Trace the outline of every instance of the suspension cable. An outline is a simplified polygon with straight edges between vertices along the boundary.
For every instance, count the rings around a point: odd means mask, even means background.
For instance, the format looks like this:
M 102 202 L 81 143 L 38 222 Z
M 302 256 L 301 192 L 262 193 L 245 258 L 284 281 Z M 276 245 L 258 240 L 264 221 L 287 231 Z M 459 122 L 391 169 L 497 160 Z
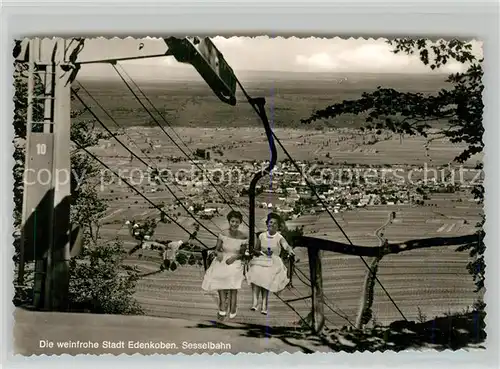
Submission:
M 303 177 L 311 190 L 319 200 L 327 212 L 350 244 L 351 246 L 355 246 L 354 245 L 346 233 L 338 222 L 328 209 L 327 204 L 322 200 L 314 187 L 306 176 Z M 374 272 L 370 267 L 366 261 L 363 256 L 359 256 L 362 261 L 372 276 L 378 283 L 387 296 L 391 302 L 395 307 L 404 320 L 407 321 L 407 319 L 399 307 L 388 292 Z M 274 132 L 273 133 L 274 137 L 282 149 L 292 162 L 298 171 L 301 172 L 300 168 L 298 165 L 288 152 Z
M 353 247 L 354 245 L 346 233 L 330 211 L 329 212 L 328 207 L 320 197 L 316 190 L 312 185 L 307 177 L 304 174 L 303 176 L 308 186 L 318 199 L 325 208 L 327 212 L 347 240 Z M 404 314 L 390 295 L 374 272 L 370 267 L 364 258 L 361 255 L 360 258 L 387 296 L 405 321 L 408 321 Z M 236 78 L 236 81 L 248 102 L 252 107 L 256 113 L 260 116 L 259 112 L 252 99 L 238 78 Z M 272 132 L 273 136 L 289 159 L 294 165 L 298 172 L 302 172 L 301 169 L 273 131 Z
M 349 243 L 354 246 L 352 242 L 342 227 L 331 213 L 323 200 L 319 196 L 316 190 L 307 177 L 303 176 L 308 186 L 325 208 L 331 218 Z M 177 145 L 143 103 L 120 73 L 114 64 L 111 64 L 125 84 L 145 110 L 164 132 L 189 159 L 189 157 L 181 147 Z M 360 258 L 392 303 L 396 308 L 405 321 L 407 320 L 403 313 L 368 264 L 361 255 Z M 86 107 L 100 124 L 129 152 L 148 167 L 150 166 L 131 151 L 114 135 L 107 128 L 84 102 L 75 92 L 76 96 Z M 300 168 L 296 162 L 286 149 L 274 132 L 272 132 L 273 136 L 297 170 L 301 172 Z M 165 184 L 167 188 L 181 205 L 196 222 L 210 233 L 216 237 L 216 234 L 199 222 L 182 203 L 168 186 Z M 249 103 L 260 117 L 259 111 L 241 83 L 237 77 L 236 81 Z M 134 187 L 124 180 L 124 182 L 135 190 L 147 201 L 164 214 L 171 219 L 167 214 L 138 191 Z M 77 144 L 82 149 L 103 165 L 110 169 L 105 164 L 83 147 Z M 144 96 L 157 112 L 157 110 L 144 93 Z M 173 222 L 182 227 L 187 233 L 192 234 L 175 221 Z M 278 296 L 277 297 L 282 301 L 295 311 L 293 308 Z M 223 200 L 227 202 L 222 196 L 214 185 L 217 191 Z M 122 177 L 112 171 L 116 175 L 121 178 Z M 206 247 L 200 240 L 199 242 Z M 232 208 L 229 202 L 228 205 Z M 164 117 L 160 114 L 165 121 Z M 163 181 L 160 175 L 160 179 Z
M 340 313 L 334 310 L 328 303 L 328 302 L 334 305 L 327 297 L 327 296 L 323 295 L 323 299 L 327 301 L 323 302 L 326 307 L 335 314 L 344 319 L 352 326 L 355 327 L 355 326 L 349 319 L 347 314 L 339 307 L 336 308 L 340 311 Z M 300 272 L 304 279 L 305 278 L 310 284 L 310 280 L 307 276 L 301 269 L 296 266 L 295 265 L 294 272 L 297 277 L 298 277 L 301 282 L 307 286 L 309 286 L 297 273 L 297 271 Z
M 154 116 L 145 105 L 126 80 L 117 68 L 115 64 L 111 64 L 120 78 L 124 82 L 126 86 L 136 99 L 162 131 L 174 144 L 196 167 L 203 172 L 203 170 L 185 151 L 168 133 L 161 124 Z M 187 148 L 187 146 L 179 136 L 170 124 L 166 119 L 151 101 L 143 91 L 135 82 L 131 76 L 125 70 L 121 64 L 120 66 L 124 72 L 129 78 L 136 88 L 141 92 L 142 96 L 146 99 L 156 112 L 162 119 L 172 130 L 177 136 L 180 140 Z M 207 177 L 208 180 L 217 192 L 223 201 L 226 202 L 233 211 L 235 209 L 231 206 L 231 202 L 226 199 L 220 192 L 216 185 Z
M 135 186 L 131 184 L 121 176 L 110 168 L 109 166 L 99 159 L 96 155 L 92 154 L 89 150 L 78 143 L 79 142 L 71 141 L 80 149 L 86 152 L 86 154 L 95 160 L 112 173 L 116 176 L 135 192 L 147 202 L 156 209 L 163 215 L 186 232 L 191 237 L 196 240 L 207 249 L 213 249 L 209 247 L 202 241 L 192 232 L 187 229 L 181 224 L 174 219 L 174 218 L 170 216 L 162 209 L 145 196 L 141 191 L 137 190 Z
M 189 152 L 194 156 L 193 152 L 176 131 L 161 112 L 159 111 L 146 94 L 134 80 L 125 69 L 122 64 L 117 63 L 120 67 L 125 75 L 129 78 L 131 82 L 138 90 L 144 98 L 151 106 L 158 115 L 160 116 L 163 121 L 172 131 Z M 185 152 L 179 146 L 170 136 L 163 128 L 163 127 L 156 119 L 155 121 L 157 124 L 167 136 L 181 151 L 198 169 L 202 170 L 200 166 Z M 219 191 L 218 187 L 208 178 L 207 178 L 209 182 L 214 188 L 217 192 L 223 201 L 227 203 L 232 210 L 234 210 L 230 203 Z M 128 84 L 124 80 L 118 71 L 117 72 L 121 78 L 127 86 L 129 90 L 133 92 Z M 222 191 L 227 196 L 236 203 L 232 197 L 226 192 Z M 239 210 L 241 211 L 241 208 L 237 205 Z
M 116 141 L 132 155 L 140 161 L 149 168 L 151 167 L 141 158 L 134 153 L 116 137 L 117 136 L 110 131 L 107 127 L 92 110 L 80 97 L 77 92 L 72 89 L 74 94 L 78 99 L 88 110 L 91 114 L 103 127 Z M 165 182 L 162 177 L 163 176 L 158 176 L 172 195 L 177 201 L 184 209 L 200 226 L 206 230 L 215 237 L 217 238 L 218 236 L 195 217 L 186 207 L 180 200 L 177 196 L 170 188 Z
M 116 126 L 120 129 L 122 128 L 114 118 L 104 108 L 90 93 L 80 82 L 78 82 L 81 87 L 93 101 L 97 104 Z M 126 131 L 125 130 L 125 134 L 134 145 L 154 164 L 154 160 L 148 156 L 148 154 L 138 146 L 136 142 L 128 135 Z M 221 231 L 223 230 L 214 222 L 214 221 L 210 219 L 211 223 L 217 228 Z M 178 185 L 174 183 L 175 187 L 182 193 L 184 194 L 184 192 L 180 189 Z M 80 97 L 78 96 L 77 92 L 74 91 L 75 95 L 81 101 Z M 155 169 L 158 171 L 157 167 L 153 169 Z M 150 166 L 146 164 L 148 167 Z M 117 141 L 119 142 L 118 138 Z

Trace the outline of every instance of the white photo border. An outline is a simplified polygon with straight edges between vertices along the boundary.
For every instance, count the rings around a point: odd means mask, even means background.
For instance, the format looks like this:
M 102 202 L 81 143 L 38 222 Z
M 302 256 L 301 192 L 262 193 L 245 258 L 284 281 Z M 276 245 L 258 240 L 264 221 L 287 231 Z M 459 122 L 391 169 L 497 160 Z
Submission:
M 3 240 L 1 250 L 3 288 L 2 293 L 2 359 L 4 367 L 51 367 L 70 364 L 77 366 L 106 365 L 134 367 L 141 365 L 176 368 L 191 366 L 216 367 L 237 365 L 241 367 L 316 367 L 333 365 L 337 367 L 424 367 L 446 365 L 454 368 L 471 367 L 499 367 L 499 301 L 499 204 L 499 123 L 498 60 L 499 52 L 498 1 L 388 1 L 381 2 L 352 0 L 348 2 L 316 1 L 268 1 L 264 0 L 242 1 L 163 1 L 155 3 L 123 0 L 91 2 L 61 1 L 4 1 L 0 21 L 1 37 L 1 115 L 1 186 L 2 205 L 1 227 Z M 484 92 L 485 157 L 484 162 L 485 179 L 486 245 L 486 259 L 487 349 L 479 351 L 447 351 L 365 353 L 299 354 L 227 354 L 210 357 L 206 355 L 180 355 L 144 357 L 140 355 L 115 357 L 111 355 L 97 356 L 33 356 L 29 358 L 13 355 L 12 255 L 12 186 L 13 148 L 12 144 L 13 88 L 12 47 L 14 38 L 36 36 L 142 37 L 187 34 L 220 35 L 244 35 L 346 37 L 363 37 L 368 38 L 418 36 L 437 38 L 455 37 L 467 39 L 475 38 L 484 42 L 485 71 Z

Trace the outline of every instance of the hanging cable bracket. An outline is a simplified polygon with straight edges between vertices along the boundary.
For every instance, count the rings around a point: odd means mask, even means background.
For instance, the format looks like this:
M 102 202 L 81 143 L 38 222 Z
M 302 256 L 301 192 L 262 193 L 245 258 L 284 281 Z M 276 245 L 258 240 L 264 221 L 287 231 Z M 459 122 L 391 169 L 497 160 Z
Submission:
M 258 181 L 266 175 L 270 174 L 277 161 L 277 152 L 273 137 L 273 132 L 271 128 L 270 123 L 265 110 L 266 99 L 262 97 L 258 98 L 250 98 L 249 102 L 256 108 L 264 126 L 269 145 L 270 153 L 271 155 L 269 165 L 264 170 L 260 170 L 256 172 L 249 186 L 249 250 L 252 254 L 255 240 L 255 209 L 256 187 Z

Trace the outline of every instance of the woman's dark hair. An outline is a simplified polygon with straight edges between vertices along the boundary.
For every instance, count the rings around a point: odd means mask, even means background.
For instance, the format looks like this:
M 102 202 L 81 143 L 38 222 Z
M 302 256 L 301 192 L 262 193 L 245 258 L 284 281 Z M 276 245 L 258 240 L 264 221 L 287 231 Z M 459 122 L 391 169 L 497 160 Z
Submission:
M 236 218 L 241 222 L 243 221 L 243 217 L 241 213 L 239 211 L 235 211 L 233 210 L 227 215 L 227 219 L 229 222 L 232 218 Z
M 266 224 L 268 224 L 269 223 L 271 219 L 275 219 L 278 223 L 278 226 L 281 227 L 283 222 L 281 217 L 278 214 L 274 213 L 269 213 L 267 217 Z

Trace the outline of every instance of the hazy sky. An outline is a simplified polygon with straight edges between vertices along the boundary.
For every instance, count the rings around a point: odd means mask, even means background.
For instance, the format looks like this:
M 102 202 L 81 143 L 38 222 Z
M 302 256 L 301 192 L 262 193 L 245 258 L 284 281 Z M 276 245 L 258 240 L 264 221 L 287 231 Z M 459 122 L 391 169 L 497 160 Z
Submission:
M 418 57 L 392 53 L 391 48 L 383 39 L 375 39 L 307 38 L 271 38 L 263 36 L 254 38 L 248 37 L 233 37 L 229 38 L 217 37 L 211 38 L 236 73 L 247 71 L 327 72 L 336 73 L 360 72 L 379 73 L 425 73 L 431 70 L 419 61 Z M 167 49 L 162 39 L 129 39 L 88 39 L 79 56 L 83 59 L 90 59 L 131 55 L 149 52 L 162 53 Z M 197 75 L 193 67 L 176 62 L 172 56 L 123 62 L 124 67 L 134 78 L 143 79 L 161 78 L 162 79 L 190 77 Z M 84 65 L 79 73 L 80 78 L 92 77 L 117 78 L 110 65 L 102 64 Z M 464 66 L 458 63 L 449 63 L 441 70 L 448 73 L 461 71 Z M 472 41 L 475 55 L 482 56 L 482 46 L 480 42 Z M 141 43 L 141 51 L 138 50 Z

